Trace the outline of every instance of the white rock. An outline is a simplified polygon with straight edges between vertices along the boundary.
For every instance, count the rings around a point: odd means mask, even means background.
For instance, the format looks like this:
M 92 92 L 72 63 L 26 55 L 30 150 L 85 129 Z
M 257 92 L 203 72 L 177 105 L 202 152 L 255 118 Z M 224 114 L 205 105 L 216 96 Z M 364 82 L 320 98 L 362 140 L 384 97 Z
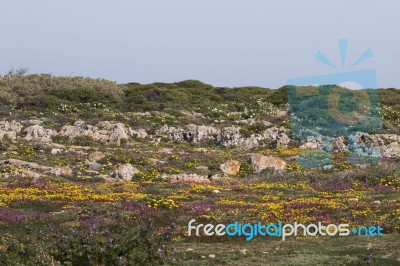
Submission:
M 55 169 L 51 170 L 51 173 L 57 176 L 72 176 L 72 169 L 70 167 L 66 166 L 62 167 L 54 168 Z
M 285 169 L 286 163 L 286 162 L 279 158 L 269 156 L 265 156 L 258 154 L 251 154 L 250 157 L 251 164 L 257 174 L 268 168 L 270 168 L 281 171 Z
M 134 130 L 130 129 L 129 128 L 130 134 L 131 136 L 135 138 L 142 139 L 144 139 L 148 137 L 148 135 L 146 131 L 147 130 L 141 129 Z
M 187 182 L 206 183 L 210 183 L 211 181 L 208 177 L 208 176 L 199 175 L 195 174 L 162 174 L 161 177 L 163 179 L 170 180 L 168 181 L 175 182 Z
M 125 164 L 123 165 L 122 165 L 117 169 L 114 172 L 114 177 L 117 178 L 121 179 L 125 181 L 131 181 L 133 176 L 141 171 L 134 167 L 130 164 Z
M 51 150 L 51 154 L 54 155 L 61 154 L 63 150 L 61 149 L 55 149 L 55 148 Z
M 52 141 L 51 138 L 51 136 L 56 135 L 56 132 L 55 131 L 50 129 L 46 129 L 39 125 L 34 125 L 29 127 L 24 130 L 27 134 L 25 138 L 25 140 L 38 142 L 42 142 L 47 143 Z
M 1 140 L 5 137 L 14 142 L 17 138 L 17 134 L 21 132 L 22 126 L 19 122 L 14 121 L 10 122 L 6 121 L 0 121 L 0 140 Z
M 102 152 L 98 151 L 96 151 L 92 153 L 89 156 L 89 160 L 92 162 L 96 162 L 104 158 L 105 156 Z
M 223 164 L 220 165 L 220 168 L 223 173 L 227 175 L 234 175 L 238 174 L 238 173 L 240 169 L 240 165 L 241 165 L 239 161 L 233 160 L 229 160 Z
M 121 144 L 121 140 L 126 140 L 129 138 L 130 130 L 132 130 L 121 123 L 113 123 L 106 121 L 99 122 L 96 126 L 88 125 L 83 121 L 77 121 L 72 125 L 66 125 L 62 127 L 60 131 L 60 135 L 68 137 L 68 139 L 72 141 L 75 138 L 79 136 L 88 136 L 94 139 L 99 141 L 117 144 Z

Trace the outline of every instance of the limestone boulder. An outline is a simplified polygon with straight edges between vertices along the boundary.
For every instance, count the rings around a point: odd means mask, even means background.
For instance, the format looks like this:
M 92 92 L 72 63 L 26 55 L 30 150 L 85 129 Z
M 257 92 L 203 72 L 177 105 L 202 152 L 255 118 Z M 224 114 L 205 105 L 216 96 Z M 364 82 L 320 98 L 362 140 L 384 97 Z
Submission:
M 26 132 L 25 140 L 30 141 L 47 143 L 52 142 L 52 141 L 51 137 L 57 134 L 57 132 L 51 129 L 47 129 L 39 125 L 35 125 L 28 127 L 23 131 Z
M 139 170 L 130 164 L 128 163 L 129 164 L 124 164 L 118 167 L 114 172 L 114 177 L 118 179 L 121 179 L 125 181 L 131 181 L 134 175 L 141 172 Z
M 257 174 L 258 173 L 259 173 L 266 169 L 270 168 L 275 170 L 282 171 L 284 170 L 286 166 L 286 162 L 279 158 L 274 157 L 270 156 L 265 156 L 258 154 L 253 154 L 251 155 L 250 156 L 250 161 L 251 165 Z
M 17 137 L 17 135 L 21 132 L 22 128 L 22 126 L 19 122 L 13 121 L 10 122 L 6 121 L 0 121 L 0 140 L 1 140 L 5 137 L 14 142 L 16 141 Z
M 226 175 L 236 175 L 238 174 L 240 169 L 240 165 L 241 165 L 239 161 L 233 160 L 229 160 L 224 163 L 220 165 L 220 168 L 222 172 Z
M 96 162 L 104 158 L 105 157 L 104 153 L 103 153 L 99 151 L 96 151 L 92 153 L 89 156 L 89 161 L 94 162 Z

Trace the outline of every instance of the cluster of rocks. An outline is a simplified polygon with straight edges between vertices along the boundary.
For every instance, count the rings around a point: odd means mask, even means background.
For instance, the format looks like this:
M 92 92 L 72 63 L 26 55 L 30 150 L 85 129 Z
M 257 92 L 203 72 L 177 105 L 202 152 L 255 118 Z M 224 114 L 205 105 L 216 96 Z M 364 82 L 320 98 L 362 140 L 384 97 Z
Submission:
M 286 165 L 285 161 L 279 158 L 270 156 L 266 156 L 259 154 L 249 154 L 249 160 L 250 164 L 255 173 L 260 173 L 267 169 L 271 169 L 279 171 L 285 170 Z M 220 168 L 223 173 L 228 176 L 236 175 L 240 172 L 241 163 L 236 160 L 229 160 L 224 163 L 220 165 Z
M 300 147 L 300 149 L 318 150 L 322 150 L 331 151 L 335 153 L 340 152 L 348 151 L 348 149 L 345 143 L 345 139 L 343 136 L 332 138 L 327 138 L 320 136 L 316 137 L 308 137 L 305 143 L 303 143 Z
M 220 165 L 220 169 L 224 176 L 218 174 L 210 175 L 186 174 L 178 174 L 172 175 L 166 174 L 162 174 L 160 178 L 168 180 L 172 182 L 210 182 L 218 180 L 232 176 L 236 176 L 240 172 L 241 164 L 239 161 L 231 159 Z M 279 171 L 285 170 L 286 166 L 286 162 L 279 158 L 270 156 L 266 156 L 259 154 L 249 154 L 249 162 L 254 172 L 254 173 L 258 174 L 267 169 Z
M 235 175 L 239 173 L 241 164 L 240 163 L 239 161 L 235 160 L 228 160 L 228 161 L 220 165 L 220 168 L 223 173 L 227 175 Z
M 57 133 L 56 131 L 51 129 L 46 129 L 41 126 L 42 125 L 36 124 L 28 127 L 23 131 L 27 134 L 26 135 L 24 139 L 28 141 L 41 142 L 50 142 L 52 141 L 51 137 L 58 134 Z
M 333 138 L 314 137 L 310 137 L 305 143 L 300 146 L 301 149 L 322 150 L 331 151 L 335 153 L 348 151 L 356 154 L 360 156 L 364 156 L 383 157 L 392 158 L 400 156 L 400 136 L 395 134 L 370 134 L 362 132 L 357 132 L 351 135 L 346 138 L 342 136 Z
M 31 124 L 23 130 L 23 126 L 21 123 L 14 121 L 10 122 L 4 121 L 0 121 L 0 140 L 6 137 L 12 141 L 16 141 L 19 133 L 23 132 L 25 135 L 24 140 L 35 142 L 47 143 L 52 142 L 52 136 L 65 136 L 71 141 L 78 137 L 85 136 L 91 137 L 95 140 L 109 143 L 120 144 L 122 140 L 127 140 L 131 137 L 138 138 L 144 138 L 149 137 L 144 129 L 135 130 L 121 123 L 113 123 L 106 121 L 100 122 L 94 126 L 79 120 L 72 125 L 65 125 L 58 131 L 51 129 L 44 128 L 41 124 L 41 121 L 28 121 L 27 123 Z
M 18 122 L 14 121 L 10 122 L 6 121 L 0 121 L 0 140 L 1 140 L 6 137 L 7 138 L 12 141 L 16 141 L 17 137 L 17 135 L 21 132 L 22 128 L 22 125 Z
M 135 167 L 128 163 L 120 166 L 112 173 L 113 177 L 117 179 L 121 179 L 124 181 L 131 181 L 134 175 L 135 175 L 141 172 Z
M 290 142 L 290 139 L 287 134 L 289 130 L 282 127 L 278 128 L 274 126 L 267 129 L 261 134 L 253 134 L 247 138 L 240 133 L 240 127 L 235 126 L 225 127 L 221 129 L 212 126 L 208 126 L 189 124 L 182 128 L 170 127 L 166 125 L 162 126 L 156 133 L 157 135 L 165 137 L 172 141 L 176 141 L 183 142 L 183 141 L 199 143 L 204 142 L 214 142 L 222 145 L 226 147 L 230 147 L 235 146 L 247 149 L 255 148 L 260 146 L 267 141 L 273 142 L 277 148 L 287 148 Z
M 350 136 L 349 140 L 349 144 L 351 145 L 352 150 L 360 154 L 371 155 L 377 154 L 377 157 L 400 157 L 400 136 L 393 134 L 377 134 L 373 135 L 366 133 L 359 132 L 354 135 Z
M 286 166 L 286 162 L 283 160 L 279 158 L 269 156 L 265 156 L 258 154 L 252 154 L 250 157 L 251 164 L 256 173 L 259 173 L 269 168 L 275 170 L 282 171 L 284 170 Z
M 122 140 L 128 140 L 129 136 L 142 137 L 140 133 L 135 131 L 121 123 L 113 123 L 106 121 L 100 122 L 94 126 L 86 124 L 84 121 L 77 121 L 72 125 L 66 125 L 61 128 L 59 135 L 67 137 L 71 141 L 77 137 L 82 136 L 87 136 L 92 138 L 95 140 L 110 143 L 120 144 Z
M 167 125 L 162 126 L 156 133 L 156 135 L 167 137 L 170 141 L 182 141 L 193 142 L 198 143 L 208 141 L 212 141 L 216 140 L 221 133 L 219 129 L 209 126 L 198 126 L 193 124 L 189 124 L 183 128 L 168 127 Z
M 78 175 L 82 174 L 80 170 L 70 168 L 69 166 L 64 166 L 54 167 L 44 166 L 34 162 L 30 162 L 17 159 L 6 159 L 4 160 L 0 160 L 0 167 L 10 167 L 10 171 L 8 173 L 2 174 L 5 177 L 12 175 L 18 175 L 24 177 L 28 177 L 36 179 L 45 176 L 59 176 L 70 177 L 74 175 L 74 174 Z M 108 175 L 102 175 L 98 172 L 102 166 L 102 165 L 96 162 L 105 156 L 100 152 L 95 152 L 89 155 L 89 160 L 86 164 L 90 170 L 85 170 L 85 172 L 89 172 L 103 178 L 108 181 L 131 181 L 134 175 L 141 172 L 137 168 L 132 165 L 128 163 L 117 166 L 115 170 Z
M 49 167 L 40 165 L 36 163 L 23 161 L 16 159 L 8 159 L 0 161 L 0 166 L 9 166 L 13 168 L 13 172 L 27 177 L 38 178 L 43 175 L 68 176 L 72 176 L 72 170 L 69 166 L 58 167 L 52 168 L 54 167 Z
M 258 134 L 253 134 L 249 137 L 246 137 L 241 134 L 239 126 L 232 126 L 221 128 L 209 126 L 190 124 L 183 127 L 170 127 L 167 125 L 162 126 L 156 131 L 154 135 L 150 135 L 143 129 L 134 129 L 122 123 L 114 123 L 107 121 L 100 122 L 95 125 L 90 125 L 83 121 L 77 121 L 72 125 L 65 125 L 58 131 L 46 128 L 41 125 L 41 121 L 30 121 L 21 123 L 14 121 L 0 121 L 0 140 L 6 138 L 12 141 L 16 141 L 20 135 L 25 134 L 23 138 L 28 141 L 47 143 L 52 143 L 52 136 L 63 136 L 72 142 L 76 137 L 87 136 L 97 141 L 108 143 L 119 144 L 123 141 L 127 141 L 131 138 L 146 139 L 157 141 L 164 139 L 180 142 L 208 143 L 213 142 L 228 147 L 238 147 L 246 149 L 251 149 L 266 145 L 278 148 L 288 148 L 293 142 L 289 137 L 289 130 L 283 127 L 277 127 L 268 122 L 265 125 L 271 126 Z M 370 134 L 359 132 L 346 137 L 326 138 L 319 136 L 310 137 L 301 143 L 300 149 L 317 149 L 335 152 L 353 151 L 362 154 L 378 154 L 384 157 L 398 157 L 400 153 L 400 136 L 393 134 Z M 24 128 L 23 124 L 31 124 Z M 249 121 L 250 124 L 255 121 Z
M 44 166 L 34 162 L 29 162 L 17 159 L 0 160 L 0 167 L 8 166 L 12 168 L 10 172 L 2 175 L 6 177 L 15 174 L 36 179 L 45 176 L 61 176 L 70 177 L 74 175 L 80 176 L 83 174 L 80 169 L 67 166 L 52 167 Z M 101 152 L 95 151 L 89 154 L 83 153 L 88 159 L 85 164 L 88 169 L 83 171 L 92 174 L 96 176 L 101 177 L 107 181 L 131 181 L 134 176 L 140 172 L 136 167 L 129 163 L 116 166 L 114 170 L 107 175 L 99 174 L 103 164 L 98 162 L 106 156 Z M 241 164 L 239 161 L 231 159 L 220 165 L 220 170 L 223 175 L 218 174 L 210 175 L 212 174 L 204 175 L 183 173 L 181 174 L 162 174 L 160 178 L 173 182 L 210 182 L 239 174 Z M 257 154 L 249 154 L 249 161 L 254 173 L 260 173 L 266 169 L 270 169 L 279 171 L 283 171 L 286 165 L 285 161 L 279 158 Z M 71 152 L 70 150 L 66 150 L 58 149 L 62 152 Z

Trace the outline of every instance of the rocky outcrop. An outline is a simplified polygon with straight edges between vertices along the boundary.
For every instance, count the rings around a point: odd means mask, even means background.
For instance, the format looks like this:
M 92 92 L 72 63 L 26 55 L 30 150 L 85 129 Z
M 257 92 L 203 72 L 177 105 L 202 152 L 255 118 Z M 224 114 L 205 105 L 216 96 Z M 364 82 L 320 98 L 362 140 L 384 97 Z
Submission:
M 96 151 L 92 153 L 89 156 L 89 161 L 94 162 L 96 162 L 104 158 L 105 157 L 104 153 L 103 153 L 99 151 Z
M 287 149 L 289 146 L 289 144 L 291 140 L 286 134 L 287 133 L 280 133 L 277 138 L 276 141 L 276 147 L 278 148 Z
M 224 146 L 228 147 L 233 146 L 238 146 L 240 142 L 241 138 L 240 129 L 239 127 L 231 126 L 232 127 L 227 127 L 223 129 L 222 129 L 221 133 L 218 137 L 217 141 L 219 142 Z
M 331 139 L 333 140 L 332 141 L 332 149 L 334 153 L 338 153 L 348 151 L 348 149 L 345 143 L 345 138 L 342 136 Z
M 288 134 L 289 130 L 283 127 L 278 128 L 274 126 L 265 130 L 263 133 L 263 139 L 267 140 L 272 141 L 275 143 L 276 148 L 282 148 L 286 149 L 290 143 L 290 139 L 287 134 Z
M 260 146 L 264 140 L 273 141 L 278 148 L 287 148 L 291 140 L 290 139 L 287 134 L 289 130 L 282 127 L 281 128 L 273 127 L 266 130 L 262 135 L 254 134 L 249 137 L 242 136 L 240 132 L 240 127 L 234 126 L 227 127 L 220 129 L 209 126 L 199 126 L 191 124 L 183 128 L 169 127 L 165 125 L 156 132 L 156 135 L 163 136 L 172 141 L 183 141 L 199 143 L 212 141 L 217 143 L 226 147 L 232 147 L 234 146 L 249 149 L 256 148 Z M 251 121 L 246 121 L 250 124 L 251 124 Z
M 53 176 L 70 176 L 74 173 L 71 168 L 67 166 L 52 168 L 54 167 L 43 166 L 36 163 L 15 159 L 0 160 L 0 166 L 12 166 L 15 170 L 15 171 L 24 176 L 28 177 L 37 178 L 44 175 Z
M 383 157 L 396 158 L 400 158 L 400 143 L 398 142 L 393 142 L 388 145 L 385 145 L 385 147 L 380 149 L 381 153 Z
M 284 170 L 286 166 L 286 162 L 279 158 L 269 156 L 265 156 L 258 154 L 251 154 L 250 157 L 250 161 L 251 165 L 257 174 L 258 173 L 259 173 L 266 169 L 270 168 L 273 169 L 280 171 Z
M 58 133 L 52 129 L 47 129 L 42 126 L 42 121 L 30 121 L 21 122 L 28 125 L 24 130 L 21 123 L 14 121 L 10 122 L 6 121 L 0 121 L 0 140 L 6 137 L 12 141 L 16 141 L 21 130 L 25 133 L 24 140 L 32 142 L 51 143 L 52 137 L 57 135 L 66 137 L 71 141 L 80 136 L 87 136 L 92 138 L 97 141 L 114 144 L 120 144 L 124 141 L 128 141 L 131 137 L 139 139 L 148 139 L 153 142 L 158 143 L 164 139 L 181 142 L 206 143 L 213 142 L 226 147 L 239 147 L 245 149 L 251 149 L 263 146 L 286 149 L 293 143 L 289 136 L 290 130 L 283 127 L 279 127 L 273 126 L 266 129 L 260 134 L 253 134 L 246 137 L 241 134 L 241 127 L 237 126 L 221 127 L 191 124 L 181 127 L 170 127 L 165 125 L 155 132 L 155 134 L 150 135 L 143 129 L 133 129 L 122 123 L 115 123 L 107 121 L 100 122 L 93 126 L 83 121 L 77 121 L 72 125 L 64 125 Z M 363 155 L 370 155 L 372 154 L 391 158 L 399 156 L 399 150 L 400 136 L 393 134 L 371 134 L 360 132 L 345 137 L 341 136 L 333 138 L 322 136 L 315 132 L 310 131 L 310 137 L 300 145 L 300 149 L 318 149 L 330 152 L 353 152 Z M 259 121 L 252 118 L 244 120 L 237 120 L 238 124 L 250 125 L 263 122 L 267 126 L 273 125 L 267 121 Z M 62 149 L 53 149 L 51 154 L 56 155 L 65 151 Z
M 52 141 L 51 137 L 57 134 L 57 132 L 51 129 L 46 129 L 39 125 L 32 125 L 34 126 L 30 126 L 23 130 L 26 132 L 25 140 L 30 141 L 48 143 Z
M 220 168 L 222 172 L 226 175 L 236 175 L 238 174 L 240 169 L 240 165 L 241 165 L 239 161 L 233 160 L 228 160 L 228 161 L 220 165 Z
M 67 125 L 63 126 L 59 132 L 61 136 L 65 136 L 71 141 L 75 138 L 79 136 L 88 136 L 96 140 L 109 143 L 120 144 L 122 140 L 127 140 L 129 137 L 130 129 L 121 123 L 112 123 L 107 121 L 99 122 L 96 126 L 88 125 L 83 121 L 77 121 L 72 125 Z
M 144 129 L 140 129 L 134 130 L 130 128 L 129 127 L 130 134 L 132 137 L 140 139 L 144 139 L 148 137 L 148 135 L 147 133 Z
M 134 175 L 140 172 L 137 168 L 134 167 L 130 164 L 123 164 L 116 169 L 113 174 L 115 178 L 124 180 L 125 181 L 131 181 Z
M 0 121 L 0 130 L 6 131 L 10 131 L 18 133 L 22 130 L 23 127 L 22 127 L 21 123 L 17 122 L 13 120 L 13 121 L 10 122 L 6 121 Z
M 63 166 L 65 167 L 60 167 L 52 169 L 51 172 L 53 174 L 56 176 L 72 176 L 73 172 L 71 168 L 67 166 Z
M 10 165 L 15 167 L 17 168 L 34 170 L 39 171 L 51 171 L 53 168 L 45 166 L 42 166 L 36 163 L 30 162 L 25 161 L 16 159 L 8 159 L 4 160 L 1 160 L 0 162 L 0 166 L 6 165 Z
M 166 137 L 172 141 L 178 141 L 182 142 L 184 141 L 197 143 L 206 142 L 215 142 L 227 147 L 236 146 L 249 149 L 250 148 L 258 147 L 259 145 L 258 138 L 254 136 L 247 138 L 242 137 L 240 133 L 240 128 L 234 126 L 226 127 L 221 130 L 217 128 L 209 126 L 201 126 L 190 124 L 182 128 L 169 127 L 165 125 L 158 130 L 156 134 Z
M 258 123 L 264 124 L 264 125 L 268 127 L 272 126 L 274 125 L 270 122 L 265 120 L 259 121 L 261 120 L 257 120 L 253 118 L 247 118 L 249 119 L 245 119 L 237 121 L 236 122 L 240 124 L 251 125 Z
M 183 128 L 169 127 L 165 125 L 156 132 L 156 136 L 163 136 L 172 141 L 183 141 L 200 143 L 203 142 L 212 141 L 226 147 L 239 147 L 247 149 L 256 148 L 272 141 L 273 147 L 287 149 L 291 144 L 291 140 L 288 135 L 290 130 L 283 127 L 279 127 L 274 126 L 267 129 L 261 134 L 254 134 L 249 137 L 242 136 L 240 132 L 240 127 L 236 126 L 227 127 L 220 129 L 209 126 L 199 126 L 191 124 Z M 374 147 L 380 151 L 384 157 L 396 157 L 397 145 L 392 142 L 400 143 L 400 137 L 394 134 L 378 134 L 372 135 L 365 133 L 358 132 L 352 137 L 351 135 L 347 140 L 342 136 L 332 138 L 322 136 L 314 132 L 316 136 L 311 136 L 304 142 L 300 146 L 301 149 L 323 150 L 336 153 L 349 151 L 349 142 L 353 143 L 350 147 L 354 147 L 354 143 L 357 145 Z M 245 121 L 250 124 L 255 121 Z
M 16 141 L 18 133 L 20 133 L 22 129 L 22 125 L 18 122 L 14 121 L 9 122 L 7 121 L 0 121 L 0 140 L 1 140 L 5 137 L 10 140 L 12 141 Z
M 374 135 L 362 132 L 357 132 L 357 133 L 349 137 L 349 142 L 350 150 L 359 154 L 363 156 L 386 157 L 393 158 L 400 157 L 400 136 L 393 134 L 376 134 Z
M 314 150 L 318 149 L 336 153 L 341 152 L 351 152 L 353 155 L 373 157 L 377 158 L 382 157 L 394 158 L 400 156 L 400 136 L 393 134 L 371 134 L 363 132 L 357 132 L 351 135 L 346 138 L 342 136 L 331 138 L 321 136 L 313 137 L 309 137 L 307 141 L 300 146 L 301 149 L 310 149 Z
M 62 149 L 54 148 L 52 149 L 51 150 L 51 154 L 54 155 L 60 154 L 64 151 Z
M 178 182 L 185 182 L 204 183 L 210 183 L 211 181 L 211 179 L 206 176 L 199 175 L 195 174 L 177 174 L 173 175 L 167 174 L 163 174 L 162 173 L 161 178 L 169 181 L 173 183 Z
M 174 141 L 183 141 L 184 139 L 183 134 L 184 136 L 184 130 L 182 129 L 177 128 L 173 127 L 170 127 L 166 125 L 163 125 L 156 133 L 156 135 L 159 135 L 167 137 L 169 140 Z
M 100 127 L 102 131 L 106 130 L 107 131 L 106 136 L 106 141 L 110 143 L 120 144 L 122 139 L 123 140 L 128 140 L 129 136 L 129 130 L 124 124 L 120 123 L 113 124 L 107 121 L 103 122 L 100 122 L 97 126 L 99 129 Z M 102 136 L 99 138 L 101 139 L 104 137 Z M 95 136 L 94 139 L 96 139 Z M 100 129 L 99 132 L 100 134 Z
M 392 134 L 380 134 L 380 136 L 385 142 L 386 144 L 386 142 L 390 143 L 395 142 L 400 142 L 400 135 Z
M 324 150 L 329 152 L 333 152 L 335 153 L 348 151 L 348 149 L 345 143 L 345 139 L 343 136 L 331 138 L 332 137 L 325 137 L 321 135 L 317 134 L 314 134 L 317 136 L 310 136 L 308 137 L 306 142 L 305 142 L 299 147 L 300 149 L 311 150 Z
M 321 148 L 321 144 L 319 140 L 315 139 L 313 139 L 311 140 L 306 142 L 299 147 L 300 149 L 311 150 L 316 150 Z
M 289 113 L 285 110 L 278 110 L 276 113 L 275 117 L 278 118 L 283 118 L 287 116 L 288 114 Z
M 188 124 L 185 128 L 183 135 L 183 137 L 186 141 L 199 143 L 205 141 L 213 141 L 215 138 L 220 132 L 221 131 L 213 127 L 207 126 L 199 126 L 192 124 Z
M 220 132 L 220 130 L 216 128 L 209 126 L 198 126 L 193 124 L 189 124 L 182 129 L 182 128 L 169 127 L 165 125 L 159 129 L 158 134 L 160 135 L 164 135 L 168 138 L 173 141 L 183 141 L 199 143 L 205 141 L 214 141 L 217 137 Z
M 358 132 L 353 135 L 352 135 L 348 138 L 353 142 L 364 145 L 369 146 L 381 146 L 385 145 L 384 140 L 378 135 L 373 135 L 366 133 L 362 132 Z
M 254 135 L 250 136 L 252 137 L 246 138 L 240 138 L 236 145 L 234 146 L 236 146 L 247 149 L 251 149 L 256 148 L 260 146 L 259 140 L 260 138 Z
M 92 171 L 99 171 L 101 169 L 102 165 L 98 163 L 94 162 L 86 162 L 85 165 L 87 167 Z
M 385 146 L 380 149 L 382 156 L 387 157 L 400 157 L 400 143 L 398 142 L 393 142 L 388 145 Z

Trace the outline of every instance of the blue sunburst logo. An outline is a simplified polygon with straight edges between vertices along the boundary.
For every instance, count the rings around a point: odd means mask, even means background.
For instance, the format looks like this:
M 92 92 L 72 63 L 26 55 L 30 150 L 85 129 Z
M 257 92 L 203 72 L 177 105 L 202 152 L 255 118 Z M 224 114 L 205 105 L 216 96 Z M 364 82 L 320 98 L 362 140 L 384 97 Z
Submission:
M 320 148 L 324 153 L 306 153 L 299 158 L 299 164 L 305 168 L 332 168 L 332 137 L 343 136 L 349 139 L 357 132 L 378 133 L 382 128 L 376 74 L 375 69 L 351 70 L 373 56 L 371 49 L 366 49 L 354 62 L 346 63 L 348 44 L 348 39 L 339 39 L 338 43 L 340 55 L 341 67 L 335 64 L 319 50 L 314 58 L 337 71 L 329 74 L 292 78 L 287 81 L 287 89 L 291 127 L 294 138 L 300 141 L 311 141 L 316 140 L 321 143 Z M 374 163 L 382 157 L 377 148 L 361 146 L 354 142 L 349 144 L 349 154 L 348 161 L 355 163 Z

